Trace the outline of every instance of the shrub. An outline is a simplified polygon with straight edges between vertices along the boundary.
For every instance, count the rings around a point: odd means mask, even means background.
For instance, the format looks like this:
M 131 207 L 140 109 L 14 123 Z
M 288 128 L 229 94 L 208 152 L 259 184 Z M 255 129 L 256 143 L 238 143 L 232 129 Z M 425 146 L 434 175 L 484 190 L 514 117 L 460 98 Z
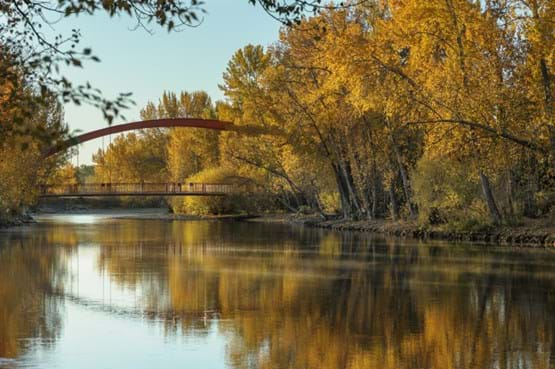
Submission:
M 237 193 L 224 196 L 188 196 L 181 198 L 174 198 L 171 202 L 173 212 L 197 215 L 216 215 L 238 213 L 248 213 L 260 211 L 261 208 L 266 209 L 271 209 L 273 205 L 271 199 L 268 199 L 264 194 L 248 193 Z M 234 170 L 223 167 L 216 167 L 206 169 L 193 175 L 186 179 L 184 183 L 210 183 L 233 184 L 242 185 L 249 181 L 244 178 L 238 176 Z
M 172 201 L 173 209 L 174 213 L 182 213 L 198 215 L 223 214 L 232 212 L 235 210 L 232 203 L 228 197 L 212 196 L 187 196 L 182 198 L 178 198 Z M 229 183 L 229 179 L 234 175 L 231 171 L 220 167 L 209 168 L 195 174 L 186 179 L 184 183 Z
M 339 212 L 340 206 L 340 197 L 338 192 L 336 191 L 326 191 L 321 194 L 321 200 L 322 206 L 324 211 L 328 213 L 334 213 Z
M 424 157 L 419 161 L 413 174 L 414 196 L 420 211 L 420 222 L 431 224 L 449 223 L 452 228 L 463 229 L 478 228 L 487 223 L 487 211 L 482 200 L 481 190 L 478 179 L 468 174 L 468 165 L 459 161 L 447 159 L 432 159 Z

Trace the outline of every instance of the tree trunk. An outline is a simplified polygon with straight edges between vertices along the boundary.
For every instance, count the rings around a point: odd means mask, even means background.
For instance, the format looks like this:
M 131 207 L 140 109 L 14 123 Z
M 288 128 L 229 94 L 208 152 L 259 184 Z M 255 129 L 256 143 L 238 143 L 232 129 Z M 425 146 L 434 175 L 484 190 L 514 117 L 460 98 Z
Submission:
M 390 202 L 391 208 L 391 213 L 392 219 L 396 221 L 397 220 L 399 219 L 399 210 L 397 198 L 395 192 L 395 184 L 393 179 L 390 184 L 389 193 Z
M 372 176 L 371 200 L 371 210 L 370 212 L 372 219 L 376 219 L 377 215 L 378 205 L 378 186 L 380 179 L 378 173 L 376 169 L 376 164 L 375 155 L 373 155 Z
M 371 211 L 372 202 L 371 197 L 371 190 L 369 186 L 365 186 L 363 190 L 363 195 L 361 199 L 363 208 L 363 213 L 366 219 L 368 220 L 372 220 Z
M 411 219 L 416 219 L 418 214 L 416 207 L 412 201 L 412 193 L 411 189 L 410 182 L 407 171 L 403 162 L 401 154 L 399 148 L 392 136 L 391 140 L 397 163 L 399 169 L 404 192 L 407 204 L 408 205 Z
M 514 215 L 515 211 L 514 206 L 514 175 L 513 171 L 509 168 L 508 170 L 507 168 L 506 190 L 507 194 L 507 208 L 508 206 L 507 212 L 508 216 L 512 219 L 514 219 Z
M 277 200 L 285 207 L 291 212 L 295 213 L 298 209 L 293 208 L 290 204 L 288 200 L 288 197 L 285 193 L 284 195 L 286 199 L 284 199 L 279 193 L 276 197 Z
M 546 60 L 542 57 L 540 60 L 540 69 L 542 77 L 542 81 L 544 93 L 544 110 L 547 120 L 547 125 L 549 133 L 550 141 L 550 146 L 549 150 L 551 155 L 551 161 L 553 170 L 555 171 L 555 124 L 552 105 L 553 103 L 553 97 L 551 93 L 551 75 Z M 535 8 L 535 17 L 538 17 L 537 10 Z
M 494 198 L 491 188 L 490 182 L 488 178 L 481 170 L 479 174 L 483 192 L 488 208 L 491 217 L 494 224 L 498 226 L 501 222 L 502 218 Z
M 550 147 L 551 157 L 551 161 L 553 173 L 554 177 L 555 175 L 555 127 L 551 126 L 549 127 L 550 137 Z
M 315 204 L 316 211 L 324 218 L 326 217 L 324 212 L 324 208 L 322 203 L 318 192 L 317 189 L 315 189 L 313 195 L 313 197 Z
M 417 215 L 417 210 L 415 205 L 412 201 L 412 193 L 410 185 L 409 180 L 405 167 L 402 163 L 399 163 L 400 173 L 403 186 L 403 188 L 410 214 L 411 219 L 416 219 L 418 214 Z
M 371 193 L 371 202 L 372 200 L 370 213 L 372 219 L 376 219 L 377 215 L 377 205 L 378 207 L 377 201 L 378 203 L 377 184 L 375 180 L 373 182 Z
M 348 191 L 345 186 L 341 171 L 334 163 L 333 168 L 334 172 L 338 191 L 340 195 L 341 207 L 344 219 L 348 219 L 351 218 L 353 212 L 351 203 L 349 197 Z
M 294 212 L 297 212 L 299 209 L 299 205 L 297 201 L 294 205 L 292 202 L 290 198 L 290 192 L 284 189 L 283 191 L 285 200 L 284 200 L 290 210 L 294 208 Z
M 358 200 L 354 187 L 351 173 L 348 167 L 348 162 L 343 165 L 339 165 L 342 171 L 343 176 L 343 180 L 345 184 L 346 189 L 347 189 L 354 215 L 358 218 L 362 214 L 361 207 Z
M 538 191 L 537 172 L 536 174 L 537 163 L 536 159 L 533 154 L 530 153 L 528 159 L 528 168 L 529 172 L 527 176 L 527 180 L 525 192 L 524 209 L 524 215 L 532 218 L 537 216 L 537 206 L 535 197 L 535 193 Z

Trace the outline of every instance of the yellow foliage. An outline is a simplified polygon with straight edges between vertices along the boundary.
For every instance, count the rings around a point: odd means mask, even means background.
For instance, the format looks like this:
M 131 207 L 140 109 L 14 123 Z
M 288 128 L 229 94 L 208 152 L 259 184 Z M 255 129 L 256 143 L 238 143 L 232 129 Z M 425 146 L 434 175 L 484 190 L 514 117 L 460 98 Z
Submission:
M 229 196 L 186 196 L 174 206 L 174 212 L 199 215 L 208 215 L 232 213 L 238 210 L 237 205 Z M 185 184 L 190 183 L 220 184 L 233 183 L 236 174 L 232 170 L 220 167 L 204 169 L 203 170 L 186 179 Z

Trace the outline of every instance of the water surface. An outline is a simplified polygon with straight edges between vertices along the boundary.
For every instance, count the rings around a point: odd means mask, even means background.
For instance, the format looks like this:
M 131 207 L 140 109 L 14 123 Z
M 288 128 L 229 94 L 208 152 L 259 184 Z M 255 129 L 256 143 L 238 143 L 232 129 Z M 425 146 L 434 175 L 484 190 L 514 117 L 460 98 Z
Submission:
M 387 239 L 356 233 L 339 233 L 281 225 L 225 222 L 112 219 L 108 216 L 75 215 L 46 217 L 34 226 L 0 232 L 0 368 L 17 368 L 269 368 L 555 368 L 555 252 L 549 250 L 513 249 Z

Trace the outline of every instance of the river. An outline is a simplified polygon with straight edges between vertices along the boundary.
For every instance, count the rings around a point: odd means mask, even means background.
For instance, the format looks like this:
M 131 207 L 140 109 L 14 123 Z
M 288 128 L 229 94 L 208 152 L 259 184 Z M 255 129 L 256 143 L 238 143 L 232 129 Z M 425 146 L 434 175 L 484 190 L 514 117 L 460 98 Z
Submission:
M 554 250 L 503 248 L 383 238 L 361 233 L 342 233 L 285 225 L 259 223 L 125 219 L 83 214 L 40 217 L 37 225 L 0 231 L 0 368 L 120 369 L 191 368 L 351 368 L 465 368 L 555 368 L 555 254 Z

